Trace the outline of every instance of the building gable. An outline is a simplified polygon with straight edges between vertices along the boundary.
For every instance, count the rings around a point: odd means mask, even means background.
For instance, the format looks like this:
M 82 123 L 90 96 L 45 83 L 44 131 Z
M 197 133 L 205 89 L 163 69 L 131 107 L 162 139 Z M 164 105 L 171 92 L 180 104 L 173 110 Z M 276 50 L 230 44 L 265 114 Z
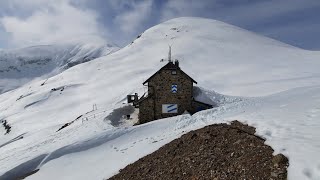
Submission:
M 188 75 L 182 70 L 181 69 L 179 66 L 177 61 L 174 63 L 170 61 L 171 62 L 169 62 L 159 70 L 151 76 L 144 82 L 143 81 L 143 85 L 150 81 L 152 78 L 153 80 L 153 77 L 157 75 L 162 71 L 167 70 L 171 70 L 172 72 L 175 71 L 180 71 L 182 75 L 186 76 L 189 79 L 194 83 L 197 84 L 197 82 Z

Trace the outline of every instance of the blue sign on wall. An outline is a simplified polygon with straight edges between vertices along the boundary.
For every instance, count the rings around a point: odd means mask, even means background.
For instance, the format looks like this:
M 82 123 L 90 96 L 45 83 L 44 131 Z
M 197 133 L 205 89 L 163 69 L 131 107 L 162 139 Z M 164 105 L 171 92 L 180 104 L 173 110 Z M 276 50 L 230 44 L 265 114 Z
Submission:
M 172 93 L 177 93 L 178 89 L 178 88 L 177 84 L 172 84 L 171 89 Z
M 177 104 L 162 104 L 162 113 L 178 113 L 178 108 Z

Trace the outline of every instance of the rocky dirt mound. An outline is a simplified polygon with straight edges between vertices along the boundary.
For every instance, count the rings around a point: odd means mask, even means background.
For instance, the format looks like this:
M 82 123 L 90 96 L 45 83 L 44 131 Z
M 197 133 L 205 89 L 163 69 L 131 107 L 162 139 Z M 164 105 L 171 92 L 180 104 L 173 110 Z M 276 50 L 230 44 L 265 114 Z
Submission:
M 189 179 L 193 180 L 204 179 L 267 179 L 287 179 L 287 174 L 288 160 L 284 155 L 280 154 L 273 156 L 273 148 L 264 144 L 264 139 L 254 135 L 255 128 L 244 125 L 237 121 L 233 121 L 231 125 L 223 124 L 219 124 L 211 125 L 195 131 L 190 132 L 162 147 L 155 152 L 120 170 L 120 173 L 110 178 L 111 180 L 135 179 L 139 180 L 146 179 Z

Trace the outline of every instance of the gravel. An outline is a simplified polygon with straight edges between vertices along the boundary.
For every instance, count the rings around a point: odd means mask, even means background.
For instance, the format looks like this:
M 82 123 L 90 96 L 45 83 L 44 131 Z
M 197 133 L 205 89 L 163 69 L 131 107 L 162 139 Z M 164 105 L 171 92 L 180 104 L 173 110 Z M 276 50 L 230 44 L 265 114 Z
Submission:
M 168 179 L 172 180 L 177 179 L 188 179 L 192 180 L 209 179 L 217 180 L 224 179 L 287 179 L 287 168 L 289 164 L 288 160 L 284 155 L 280 154 L 273 156 L 273 148 L 264 144 L 264 139 L 255 135 L 255 128 L 250 126 L 244 125 L 237 121 L 233 121 L 231 125 L 225 124 L 216 124 L 208 126 L 198 130 L 192 131 L 169 143 L 153 153 L 148 155 L 129 165 L 123 169 L 116 175 L 110 178 L 112 180 L 128 179 L 132 180 L 155 179 L 163 180 Z

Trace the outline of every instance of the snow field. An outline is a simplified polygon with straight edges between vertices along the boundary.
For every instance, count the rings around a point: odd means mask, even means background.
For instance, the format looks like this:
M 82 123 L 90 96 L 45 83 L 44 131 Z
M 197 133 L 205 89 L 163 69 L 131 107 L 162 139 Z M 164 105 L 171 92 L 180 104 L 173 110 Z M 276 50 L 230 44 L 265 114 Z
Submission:
M 218 21 L 199 18 L 178 18 L 163 23 L 147 30 L 131 44 L 112 54 L 73 67 L 48 79 L 45 85 L 41 86 L 44 81 L 34 80 L 15 90 L 0 95 L 0 119 L 6 119 L 12 127 L 12 132 L 8 135 L 0 135 L 0 146 L 24 133 L 24 138 L 0 147 L 0 175 L 5 173 L 24 163 L 42 155 L 48 159 L 38 163 L 40 171 L 26 179 L 100 179 L 109 177 L 128 164 L 156 150 L 163 145 L 191 130 L 200 128 L 213 123 L 228 122 L 236 119 L 257 128 L 257 134 L 263 137 L 276 153 L 280 152 L 289 157 L 289 179 L 320 179 L 319 136 L 319 120 L 320 84 L 319 61 L 320 53 L 299 49 Z M 201 92 L 198 98 L 216 102 L 220 107 L 200 112 L 192 116 L 186 115 L 165 119 L 138 126 L 130 126 L 130 122 L 119 127 L 112 126 L 111 121 L 105 118 L 114 110 L 122 107 L 127 94 L 137 93 L 141 96 L 146 90 L 142 85 L 143 81 L 164 65 L 160 60 L 167 57 L 168 45 L 172 45 L 173 59 L 179 59 L 181 68 L 198 82 Z M 77 121 L 56 133 L 61 126 L 92 110 L 93 103 L 98 106 L 97 112 L 103 112 L 101 116 L 85 121 Z M 51 91 L 63 87 L 63 91 Z

